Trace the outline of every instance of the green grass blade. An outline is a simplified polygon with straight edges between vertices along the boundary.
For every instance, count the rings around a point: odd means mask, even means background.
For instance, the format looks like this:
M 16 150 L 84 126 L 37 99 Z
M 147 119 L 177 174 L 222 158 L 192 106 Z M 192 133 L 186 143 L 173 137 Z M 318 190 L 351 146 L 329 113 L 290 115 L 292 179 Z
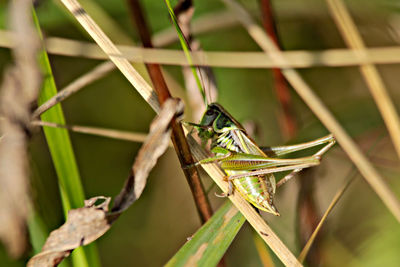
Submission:
M 168 10 L 174 26 L 177 32 L 182 48 L 190 66 L 192 72 L 195 78 L 198 87 L 203 98 L 204 103 L 208 106 L 206 95 L 199 78 L 196 68 L 193 64 L 193 62 L 190 51 L 191 50 L 189 45 L 182 31 L 179 26 L 178 22 L 172 7 L 169 0 L 165 0 Z
M 33 210 L 31 213 L 30 217 L 28 220 L 28 226 L 30 239 L 32 246 L 34 255 L 40 252 L 45 242 L 48 235 L 48 232 L 44 223 L 37 211 Z
M 67 129 L 44 127 L 44 132 L 51 156 L 58 178 L 62 202 L 65 216 L 70 209 L 84 206 L 84 193 L 70 138 Z M 42 50 L 39 56 L 39 62 L 44 79 L 40 95 L 37 103 L 40 105 L 56 94 L 57 90 L 46 50 Z M 75 250 L 72 255 L 72 260 L 75 266 L 100 266 L 100 262 L 96 247 L 93 244 L 86 247 L 81 247 Z M 66 124 L 60 103 L 45 112 L 40 118 L 44 121 L 62 124 Z M 33 15 L 38 32 L 42 39 L 41 32 L 35 12 L 33 10 Z
M 167 267 L 178 266 L 216 266 L 225 253 L 231 243 L 245 221 L 245 219 L 237 209 L 233 205 L 230 201 L 226 201 L 224 205 L 213 215 L 211 219 L 204 224 L 195 234 L 170 260 L 166 265 Z

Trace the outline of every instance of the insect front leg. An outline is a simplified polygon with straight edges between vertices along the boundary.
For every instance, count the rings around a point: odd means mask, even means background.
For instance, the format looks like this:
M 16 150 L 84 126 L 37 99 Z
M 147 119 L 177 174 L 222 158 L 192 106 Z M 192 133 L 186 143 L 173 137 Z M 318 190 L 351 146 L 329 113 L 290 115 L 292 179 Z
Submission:
M 227 180 L 226 180 L 228 183 L 228 192 L 224 193 L 226 192 L 224 192 L 220 194 L 215 193 L 216 196 L 219 197 L 223 198 L 231 196 L 233 193 L 233 183 L 231 181 Z

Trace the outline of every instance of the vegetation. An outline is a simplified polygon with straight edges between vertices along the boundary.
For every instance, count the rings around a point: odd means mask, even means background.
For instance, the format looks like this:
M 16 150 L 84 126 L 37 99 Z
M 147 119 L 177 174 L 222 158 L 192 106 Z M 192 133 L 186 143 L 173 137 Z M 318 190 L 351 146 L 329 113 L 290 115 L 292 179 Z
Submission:
M 83 0 L 78 3 L 73 0 L 52 1 L 46 0 L 37 2 L 33 10 L 29 0 L 0 4 L 0 66 L 2 73 L 0 95 L 0 217 L 5 219 L 0 228 L 0 266 L 23 266 L 39 252 L 51 231 L 58 229 L 44 248 L 60 252 L 63 266 L 153 266 L 168 265 L 273 266 L 301 264 L 308 266 L 397 266 L 399 261 L 400 231 L 400 184 L 399 180 L 400 128 L 398 113 L 400 96 L 396 87 L 399 58 L 399 14 L 395 1 L 304 0 L 300 1 L 193 1 L 193 6 L 180 5 L 175 1 L 127 1 Z M 305 170 L 277 190 L 275 201 L 280 217 L 256 211 L 236 193 L 229 200 L 214 197 L 228 188 L 216 164 L 206 164 L 200 172 L 180 166 L 190 164 L 191 156 L 180 148 L 187 142 L 180 135 L 181 102 L 168 100 L 169 94 L 182 99 L 185 104 L 183 120 L 197 123 L 204 109 L 203 96 L 197 89 L 200 84 L 243 125 L 260 146 L 290 144 L 308 141 L 333 133 L 339 142 L 323 159 L 320 166 Z M 187 138 L 194 161 L 206 157 L 206 151 L 196 143 L 194 130 Z M 196 69 L 184 67 L 189 64 L 209 66 L 213 74 L 205 69 L 195 80 Z M 293 153 L 293 157 L 310 155 L 318 149 Z M 172 6 L 180 28 L 170 18 Z M 161 64 L 163 76 L 157 69 L 155 62 Z M 171 133 L 175 149 L 167 141 Z M 41 105 L 53 97 L 46 108 Z M 199 173 L 202 185 L 195 179 Z M 187 40 L 192 50 L 184 46 Z M 192 127 L 184 127 L 186 134 Z M 278 180 L 287 173 L 279 173 Z

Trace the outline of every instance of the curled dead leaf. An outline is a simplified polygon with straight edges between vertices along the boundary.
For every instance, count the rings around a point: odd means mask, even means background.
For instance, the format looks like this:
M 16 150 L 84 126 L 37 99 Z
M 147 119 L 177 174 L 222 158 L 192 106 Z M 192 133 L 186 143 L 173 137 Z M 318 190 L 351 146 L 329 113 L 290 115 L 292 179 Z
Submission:
M 71 253 L 72 250 L 80 246 L 89 244 L 104 234 L 111 226 L 111 225 L 119 216 L 123 212 L 139 198 L 145 187 L 148 175 L 151 170 L 155 165 L 158 159 L 165 151 L 168 146 L 170 135 L 170 122 L 175 115 L 182 113 L 183 105 L 181 101 L 176 99 L 170 99 L 165 102 L 159 115 L 155 118 L 150 127 L 150 132 L 146 140 L 142 146 L 136 158 L 129 176 L 121 192 L 116 198 L 111 212 L 107 212 L 110 201 L 110 197 L 95 197 L 85 201 L 85 207 L 76 209 L 69 211 L 66 223 L 51 233 L 42 249 L 42 252 L 34 256 L 28 263 L 28 267 L 46 266 L 45 267 L 55 266 Z
M 164 104 L 159 115 L 152 123 L 150 127 L 150 132 L 145 142 L 139 152 L 131 171 L 131 173 L 126 182 L 124 187 L 120 193 L 116 198 L 112 210 L 114 212 L 121 212 L 128 208 L 135 201 L 139 198 L 143 191 L 146 184 L 147 178 L 149 173 L 154 166 L 157 160 L 165 151 L 168 145 L 170 134 L 169 123 L 170 125 L 171 120 L 175 114 L 181 114 L 183 109 L 183 103 L 175 99 L 168 99 Z
M 88 244 L 100 237 L 110 228 L 107 218 L 108 206 L 111 199 L 110 197 L 95 197 L 85 201 L 85 207 L 71 210 L 68 213 L 68 217 L 66 223 L 56 230 L 51 233 L 42 249 L 42 252 L 33 257 L 28 263 L 29 267 L 38 266 L 55 266 L 71 253 L 72 250 L 80 246 Z M 98 205 L 94 204 L 99 200 L 104 200 L 104 202 Z

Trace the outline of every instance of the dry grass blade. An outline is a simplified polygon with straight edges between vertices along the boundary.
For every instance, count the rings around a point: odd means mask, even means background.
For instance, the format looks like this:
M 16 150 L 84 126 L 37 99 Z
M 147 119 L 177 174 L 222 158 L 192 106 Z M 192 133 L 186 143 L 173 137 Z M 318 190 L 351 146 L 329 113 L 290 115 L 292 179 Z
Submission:
M 99 26 L 108 36 L 112 40 L 118 40 L 120 43 L 128 45 L 133 45 L 134 43 L 133 39 L 127 34 L 125 30 L 120 27 L 118 22 L 108 13 L 102 5 L 100 5 L 98 1 L 92 0 L 81 0 L 80 3 L 84 9 L 89 10 L 92 14 L 92 18 L 97 22 Z M 66 14 L 73 23 L 79 27 L 79 24 L 74 21 L 74 16 L 70 14 Z M 57 0 L 51 0 L 55 3 L 62 8 L 61 2 Z
M 281 54 L 286 60 L 282 63 L 272 59 L 274 52 L 268 54 L 261 52 L 223 52 L 201 51 L 192 53 L 193 63 L 200 66 L 244 68 L 272 68 L 276 67 L 281 68 L 285 67 L 302 68 L 307 68 L 315 66 L 325 66 L 329 67 L 344 66 L 353 66 L 367 63 L 382 64 L 392 64 L 400 62 L 400 47 L 386 47 L 384 48 L 370 48 L 365 51 L 365 55 L 361 55 L 350 49 L 331 49 L 319 51 L 286 51 Z M 189 65 L 182 50 L 162 49 L 154 49 L 126 46 L 117 46 L 121 51 L 126 59 L 135 62 L 167 64 L 170 65 Z M 55 37 L 50 37 L 46 39 L 46 47 L 49 53 L 61 55 L 99 59 L 108 59 L 108 56 L 96 45 L 91 43 Z M 6 47 L 13 47 L 7 32 L 0 31 L 0 45 Z
M 133 165 L 132 170 L 121 192 L 116 198 L 111 213 L 108 212 L 108 206 L 111 198 L 99 197 L 93 198 L 85 202 L 85 207 L 76 209 L 69 211 L 67 222 L 58 229 L 52 232 L 46 241 L 41 253 L 37 254 L 28 262 L 28 266 L 55 266 L 71 253 L 72 250 L 80 246 L 89 244 L 104 234 L 111 226 L 111 225 L 119 216 L 123 212 L 139 198 L 146 184 L 148 175 L 158 159 L 166 150 L 170 136 L 170 131 L 169 127 L 171 120 L 177 113 L 181 113 L 183 106 L 181 102 L 177 100 L 167 100 L 164 105 L 160 113 L 152 123 L 150 127 L 150 132 L 145 142 L 141 148 L 137 156 Z M 100 200 L 105 200 L 99 205 L 95 204 Z
M 76 0 L 60 0 L 74 16 L 107 55 L 135 88 L 157 113 L 159 110 L 159 104 L 154 91 L 151 87 L 123 56 L 119 49 L 117 48 L 92 19 L 80 5 Z
M 339 123 L 321 101 L 314 93 L 310 87 L 294 69 L 288 68 L 282 70 L 286 78 L 303 100 L 326 127 L 336 138 L 338 142 L 359 170 L 363 176 L 375 191 L 395 217 L 400 223 L 400 203 L 396 196 L 390 189 L 381 176 Z M 264 32 L 262 28 L 258 26 L 244 9 L 236 3 L 230 0 L 222 0 L 228 7 L 237 12 L 237 16 L 252 37 L 265 52 L 272 52 L 271 56 L 278 62 L 285 65 L 285 59 L 281 54 L 279 50 L 273 42 Z
M 107 62 L 102 63 L 89 72 L 83 75 L 61 90 L 53 97 L 44 103 L 35 110 L 32 115 L 32 118 L 36 118 L 56 104 L 61 102 L 73 94 L 74 94 L 83 88 L 87 85 L 103 77 L 108 73 L 115 69 L 115 65 L 111 62 L 107 61 Z
M 74 132 L 93 135 L 127 141 L 133 142 L 137 142 L 141 143 L 145 141 L 148 135 L 144 133 L 140 133 L 130 132 L 119 130 L 102 128 L 85 126 L 75 125 L 65 125 L 54 123 L 36 120 L 31 122 L 32 125 L 46 127 L 60 128 L 64 128 Z
M 239 210 L 260 236 L 283 263 L 287 266 L 302 266 L 296 258 L 267 224 L 264 220 L 255 210 L 251 205 L 238 194 L 233 194 L 229 198 Z M 203 164 L 202 167 L 220 188 L 224 192 L 228 192 L 228 184 L 222 179 L 226 176 L 221 169 L 215 164 Z M 187 136 L 194 157 L 198 161 L 209 156 L 204 151 L 191 136 Z
M 307 68 L 321 66 L 331 67 L 360 65 L 369 63 L 374 64 L 395 64 L 400 62 L 400 47 L 386 47 L 382 48 L 371 48 L 365 49 L 363 56 L 351 49 L 330 49 L 318 51 L 284 51 L 280 52 L 282 57 L 286 59 L 283 63 L 272 59 L 274 52 L 267 54 L 263 52 L 224 52 L 202 51 L 198 52 L 194 51 L 192 55 L 194 64 L 201 66 L 239 68 L 284 68 L 288 67 L 297 68 Z M 117 47 L 126 59 L 133 62 L 144 63 L 156 63 L 170 65 L 178 65 L 185 66 L 189 64 L 181 50 L 163 49 L 152 49 L 137 47 L 119 45 Z M 89 42 L 80 41 L 56 37 L 49 37 L 45 39 L 47 53 L 75 57 L 79 57 L 103 60 L 110 58 L 97 45 Z M 0 30 L 0 47 L 12 48 L 14 43 L 11 32 Z
M 272 59 L 274 52 L 267 54 L 260 52 L 224 52 L 202 51 L 192 53 L 193 64 L 201 66 L 238 68 L 272 68 L 276 67 L 281 68 L 285 67 L 302 68 L 307 68 L 317 66 L 325 66 L 329 67 L 344 66 L 353 66 L 367 63 L 384 64 L 392 64 L 400 62 L 400 47 L 387 47 L 383 48 L 369 48 L 363 57 L 352 50 L 346 49 L 333 49 L 311 52 L 313 51 L 291 51 L 281 52 L 283 57 L 287 60 L 283 62 L 279 62 Z M 125 58 L 133 62 L 166 64 L 187 66 L 188 64 L 183 52 L 181 50 L 163 49 L 154 49 L 126 46 L 118 46 Z M 81 57 L 96 59 L 109 59 L 97 45 L 91 43 L 55 37 L 50 37 L 46 39 L 46 47 L 49 53 L 68 56 Z M 0 31 L 0 45 L 6 47 L 12 47 L 11 43 L 5 33 Z
M 383 81 L 375 66 L 371 64 L 364 64 L 360 66 L 361 72 L 382 115 L 391 137 L 398 156 L 400 159 L 400 119 L 395 107 L 388 94 Z M 348 46 L 361 55 L 365 54 L 365 45 L 360 34 L 345 5 L 342 0 L 326 0 L 331 13 L 340 31 Z
M 10 24 L 14 32 L 15 44 L 13 51 L 15 66 L 9 68 L 4 77 L 0 99 L 0 112 L 4 119 L 0 121 L 0 131 L 2 138 L 0 145 L 0 238 L 4 243 L 11 257 L 20 257 L 25 250 L 27 241 L 26 236 L 26 222 L 28 218 L 30 206 L 30 198 L 28 176 L 27 149 L 27 141 L 29 130 L 30 107 L 37 97 L 41 80 L 37 59 L 40 47 L 40 42 L 33 26 L 31 9 L 33 4 L 28 0 L 10 1 Z
M 300 254 L 298 258 L 299 261 L 302 262 L 304 261 L 314 241 L 322 226 L 326 220 L 328 216 L 346 190 L 350 185 L 354 179 L 354 177 L 350 179 L 337 191 L 337 192 L 331 202 L 327 209 L 323 215 L 320 221 L 310 237 Z

